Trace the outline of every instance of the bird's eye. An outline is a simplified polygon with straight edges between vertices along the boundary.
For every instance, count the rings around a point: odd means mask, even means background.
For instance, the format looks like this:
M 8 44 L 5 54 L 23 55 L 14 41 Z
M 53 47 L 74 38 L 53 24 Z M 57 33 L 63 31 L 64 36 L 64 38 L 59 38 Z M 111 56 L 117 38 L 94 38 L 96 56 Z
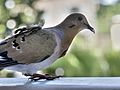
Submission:
M 82 17 L 78 17 L 78 20 L 81 21 L 82 19 Z

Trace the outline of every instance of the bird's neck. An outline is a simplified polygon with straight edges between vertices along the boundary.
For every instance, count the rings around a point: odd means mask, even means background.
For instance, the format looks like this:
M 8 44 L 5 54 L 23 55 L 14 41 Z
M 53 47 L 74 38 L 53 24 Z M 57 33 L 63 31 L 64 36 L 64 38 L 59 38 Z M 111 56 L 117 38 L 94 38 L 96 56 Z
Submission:
M 74 38 L 79 31 L 79 29 L 75 28 L 71 29 L 71 28 L 58 26 L 56 27 L 63 31 L 64 35 L 62 39 L 61 40 L 61 54 L 66 50 L 68 49 Z

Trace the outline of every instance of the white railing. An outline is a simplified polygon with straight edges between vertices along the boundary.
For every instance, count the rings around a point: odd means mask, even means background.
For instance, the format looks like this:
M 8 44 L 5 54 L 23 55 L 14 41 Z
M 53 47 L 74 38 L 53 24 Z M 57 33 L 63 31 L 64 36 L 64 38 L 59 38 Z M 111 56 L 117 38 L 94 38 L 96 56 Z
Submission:
M 29 79 L 21 78 L 1 78 L 0 81 L 0 90 L 120 90 L 120 77 L 76 77 L 78 78 L 72 77 L 69 77 L 65 78 L 60 78 L 55 80 L 49 81 L 43 80 L 35 82 L 31 82 L 27 80 Z

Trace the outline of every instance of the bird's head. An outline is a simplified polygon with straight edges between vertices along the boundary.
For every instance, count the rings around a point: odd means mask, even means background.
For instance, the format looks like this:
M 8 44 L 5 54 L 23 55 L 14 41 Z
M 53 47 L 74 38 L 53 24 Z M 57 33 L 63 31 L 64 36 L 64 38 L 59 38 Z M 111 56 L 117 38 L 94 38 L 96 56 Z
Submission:
M 83 14 L 78 13 L 74 13 L 70 15 L 66 17 L 66 18 L 60 25 L 66 29 L 69 30 L 76 30 L 80 31 L 84 29 L 88 29 L 94 33 L 95 33 L 95 32 L 94 28 L 91 27 L 86 18 Z

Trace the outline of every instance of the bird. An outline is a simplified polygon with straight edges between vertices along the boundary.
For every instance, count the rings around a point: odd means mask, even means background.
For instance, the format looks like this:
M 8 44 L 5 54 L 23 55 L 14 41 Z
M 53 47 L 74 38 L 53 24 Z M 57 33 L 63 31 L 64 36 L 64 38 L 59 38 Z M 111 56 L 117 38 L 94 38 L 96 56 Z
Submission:
M 85 29 L 89 29 L 91 32 L 95 33 L 95 31 L 93 27 L 91 27 L 86 18 L 85 15 L 84 15 L 80 13 L 73 13 L 69 15 L 61 22 L 61 23 L 52 27 L 44 28 L 43 29 L 43 24 L 32 25 L 21 28 L 16 29 L 13 35 L 4 39 L 4 40 L 0 42 L 0 69 L 4 69 L 4 68 L 20 72 L 26 76 L 30 76 L 29 80 L 30 79 L 35 81 L 41 79 L 52 80 L 56 78 L 59 78 L 59 76 L 54 76 L 47 74 L 39 74 L 35 73 L 39 70 L 40 70 L 44 69 L 48 67 L 59 58 L 64 57 L 72 41 L 77 34 L 81 31 Z

